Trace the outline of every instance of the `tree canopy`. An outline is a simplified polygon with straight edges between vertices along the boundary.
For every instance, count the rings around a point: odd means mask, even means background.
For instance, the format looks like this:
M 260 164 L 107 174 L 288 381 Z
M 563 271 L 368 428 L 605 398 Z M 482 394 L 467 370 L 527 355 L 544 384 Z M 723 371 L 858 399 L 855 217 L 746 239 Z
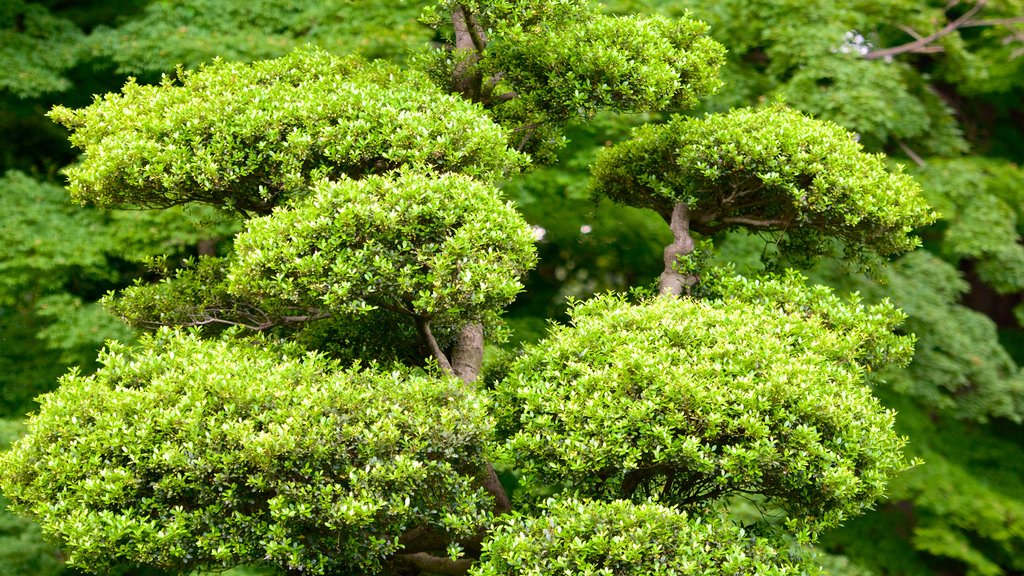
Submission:
M 77 364 L 41 402 L 22 439 L 3 455 L 0 484 L 13 509 L 37 520 L 63 550 L 50 556 L 92 572 L 222 570 L 242 565 L 293 574 L 809 573 L 863 574 L 845 558 L 815 556 L 807 545 L 820 544 L 885 573 L 922 573 L 920 558 L 952 558 L 979 573 L 995 575 L 1016 565 L 1015 479 L 1007 467 L 1002 497 L 977 481 L 1020 446 L 999 440 L 999 428 L 1024 418 L 1009 310 L 1022 287 L 1016 190 L 1022 180 L 1006 137 L 984 136 L 992 157 L 956 156 L 981 145 L 971 106 L 992 106 L 990 117 L 1012 118 L 1013 62 L 1014 2 L 978 2 L 938 9 L 921 3 L 726 2 L 682 12 L 683 3 L 506 0 L 314 3 L 128 0 L 118 21 L 103 18 L 105 7 L 15 2 L 0 22 L 21 71 L 3 85 L 5 127 L 34 121 L 46 107 L 82 155 L 64 171 L 76 209 L 48 179 L 74 155 L 32 156 L 32 146 L 3 148 L 2 195 L 12 248 L 0 286 L 0 330 L 19 341 L 0 357 L 2 367 L 32 358 L 31 386 L 4 386 L 12 416 L 68 364 Z M 864 542 L 874 542 L 894 564 L 865 562 Z M 895 531 L 902 505 L 912 506 L 918 526 Z M 888 549 L 913 532 L 912 559 Z M 1006 300 L 1005 309 L 984 308 L 983 288 Z M 975 461 L 955 451 L 963 440 L 978 443 Z M 656 290 L 623 291 L 660 274 Z M 868 513 L 888 490 L 898 502 Z M 55 128 L 39 128 L 41 143 L 61 136 Z M 948 496 L 958 482 L 976 501 Z M 104 96 L 72 98 L 69 87 Z M 112 70 L 141 75 L 123 83 Z M 881 153 L 912 163 L 901 169 Z

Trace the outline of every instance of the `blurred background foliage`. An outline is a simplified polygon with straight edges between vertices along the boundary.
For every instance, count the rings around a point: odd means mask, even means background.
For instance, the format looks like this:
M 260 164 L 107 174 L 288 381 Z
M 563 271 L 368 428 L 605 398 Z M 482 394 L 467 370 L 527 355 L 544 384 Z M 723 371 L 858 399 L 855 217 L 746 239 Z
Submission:
M 854 130 L 869 151 L 884 152 L 920 181 L 941 220 L 920 232 L 925 248 L 895 261 L 875 280 L 837 264 L 806 271 L 817 281 L 876 300 L 889 298 L 910 316 L 903 328 L 919 338 L 914 362 L 876 390 L 885 403 L 899 411 L 898 429 L 910 438 L 910 452 L 927 462 L 899 478 L 878 510 L 828 534 L 823 543 L 823 565 L 833 575 L 1008 575 L 1024 573 L 1024 250 L 1024 0 L 608 0 L 605 9 L 614 13 L 692 14 L 712 25 L 712 35 L 729 49 L 723 88 L 694 114 L 779 101 Z M 3 0 L 0 4 L 0 308 L 0 444 L 5 445 L 19 433 L 21 418 L 70 366 L 93 370 L 96 351 L 106 339 L 132 340 L 134 333 L 96 304 L 104 294 L 159 275 L 191 257 L 225 253 L 235 227 L 230 217 L 210 210 L 110 211 L 73 205 L 64 191 L 60 170 L 76 161 L 64 131 L 44 116 L 53 105 L 84 106 L 97 94 L 118 90 L 130 74 L 148 83 L 216 57 L 244 61 L 279 56 L 308 42 L 339 54 L 355 52 L 408 64 L 414 49 L 436 39 L 434 30 L 416 21 L 427 1 L 324 0 Z M 668 116 L 599 114 L 588 123 L 571 124 L 558 162 L 504 185 L 534 229 L 540 261 L 508 315 L 511 348 L 540 338 L 550 318 L 565 319 L 566 297 L 652 285 L 661 268 L 661 251 L 672 235 L 656 214 L 590 200 L 588 168 L 599 149 L 625 138 L 634 125 L 668 120 Z M 0 511 L 0 573 L 30 576 L 68 575 L 60 551 L 45 542 L 33 524 Z M 719 258 L 747 271 L 759 270 L 778 238 L 734 234 L 715 238 Z M 127 566 L 122 574 L 155 574 Z

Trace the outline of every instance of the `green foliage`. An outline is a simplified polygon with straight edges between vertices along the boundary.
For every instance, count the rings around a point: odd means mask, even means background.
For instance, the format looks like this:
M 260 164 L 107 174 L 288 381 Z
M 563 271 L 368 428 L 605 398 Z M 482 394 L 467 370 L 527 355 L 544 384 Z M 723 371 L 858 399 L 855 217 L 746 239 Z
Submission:
M 79 566 L 108 573 L 153 564 L 176 572 L 251 564 L 292 574 L 461 572 L 473 561 L 478 573 L 572 572 L 796 574 L 807 571 L 802 545 L 829 526 L 868 508 L 905 461 L 891 419 L 867 386 L 886 365 L 907 363 L 912 337 L 892 334 L 902 317 L 887 303 L 868 308 L 792 277 L 762 281 L 732 278 L 693 259 L 681 263 L 703 278 L 692 299 L 603 297 L 572 307 L 573 323 L 491 369 L 490 389 L 437 373 L 443 369 L 473 381 L 479 322 L 493 344 L 500 312 L 518 293 L 538 245 L 561 260 L 543 269 L 557 287 L 524 308 L 557 312 L 556 296 L 642 282 L 665 234 L 663 205 L 579 207 L 593 150 L 566 150 L 567 170 L 547 170 L 507 191 L 531 207 L 525 222 L 493 187 L 502 178 L 549 158 L 566 134 L 604 143 L 660 111 L 688 107 L 716 90 L 724 52 L 699 21 L 651 15 L 609 15 L 587 0 L 436 1 L 425 17 L 450 43 L 410 61 L 415 70 L 329 55 L 321 49 L 391 55 L 433 33 L 411 21 L 421 3 L 165 0 L 91 34 L 88 77 L 113 65 L 149 74 L 180 60 L 185 66 L 153 87 L 138 80 L 78 111 L 70 100 L 52 113 L 86 155 L 68 171 L 77 200 L 102 206 L 171 208 L 166 213 L 85 211 L 97 226 L 76 246 L 95 260 L 77 269 L 63 246 L 32 251 L 35 235 L 65 228 L 70 212 L 47 199 L 45 219 L 30 200 L 14 205 L 15 245 L 7 295 L 27 321 L 7 331 L 8 308 L 0 308 L 2 336 L 31 337 L 41 364 L 69 361 L 115 327 L 91 302 L 149 267 L 148 277 L 106 302 L 137 327 L 201 325 L 192 333 L 161 329 L 133 348 L 111 343 L 94 375 L 90 364 L 64 377 L 62 389 L 46 396 L 26 438 L 4 456 L 0 481 L 20 512 L 37 517 Z M 671 122 L 706 146 L 692 175 L 717 191 L 658 190 L 695 197 L 695 230 L 704 233 L 766 221 L 797 252 L 824 253 L 826 236 L 845 240 L 851 258 L 871 249 L 883 256 L 913 247 L 905 233 L 931 217 L 907 178 L 887 172 L 837 128 L 779 108 Z M 900 113 L 949 115 L 905 65 L 871 83 L 899 93 Z M 509 512 L 488 461 L 497 454 L 504 479 L 521 478 L 527 505 L 496 523 L 490 515 Z M 887 116 L 873 130 L 904 137 L 939 125 L 911 118 L 906 127 Z M 655 155 L 634 186 L 645 186 L 682 168 Z M 214 53 L 241 60 L 279 56 L 309 38 L 315 45 L 266 62 L 196 64 Z M 759 514 L 787 513 L 790 521 L 744 516 L 736 499 L 748 498 Z M 832 32 L 818 37 L 777 36 L 778 42 L 808 48 Z M 718 180 L 697 173 L 722 159 L 733 163 Z M 802 67 L 794 57 L 772 73 L 797 78 Z M 710 215 L 715 204 L 733 202 L 731 214 Z M 821 80 L 809 66 L 801 88 Z M 827 95 L 813 94 L 802 106 L 827 102 Z M 562 499 L 538 505 L 541 490 Z M 859 123 L 882 109 L 865 105 Z M 33 190 L 26 179 L 10 189 Z
M 916 29 L 921 36 L 933 32 L 944 19 L 942 4 L 896 0 L 844 2 L 833 0 L 794 1 L 790 0 L 725 0 L 711 5 L 699 2 L 655 2 L 671 12 L 688 8 L 711 24 L 712 36 L 730 48 L 728 62 L 722 71 L 731 89 L 711 105 L 717 109 L 748 105 L 755 101 L 782 97 L 795 108 L 835 122 L 859 134 L 868 149 L 877 150 L 903 141 L 919 151 L 930 154 L 957 154 L 967 149 L 952 108 L 928 87 L 928 79 L 904 62 L 882 58 L 866 60 L 863 56 L 876 49 L 897 45 L 913 39 L 899 29 Z M 963 44 L 949 42 L 948 36 L 942 46 L 956 55 L 965 54 Z
M 876 569 L 879 573 L 920 574 L 955 569 L 960 573 L 994 576 L 1021 569 L 1024 550 L 1024 449 L 1020 442 L 1021 427 L 1002 424 L 984 426 L 936 416 L 934 412 L 890 393 L 885 396 L 899 411 L 898 429 L 916 439 L 908 447 L 911 454 L 926 459 L 927 463 L 903 475 L 891 485 L 891 504 L 884 507 L 880 514 L 850 521 L 848 526 L 826 540 L 829 544 L 840 543 L 857 562 Z M 884 542 L 894 532 L 909 535 L 908 541 Z
M 86 153 L 82 163 L 67 170 L 73 198 L 104 205 L 172 206 L 188 202 L 201 202 L 244 213 L 264 214 L 293 194 L 302 194 L 316 178 L 358 177 L 411 165 L 491 179 L 519 168 L 524 158 L 504 147 L 505 135 L 476 106 L 432 88 L 426 79 L 382 63 L 370 64 L 354 59 L 338 59 L 318 50 L 300 50 L 281 58 L 249 65 L 220 62 L 207 65 L 194 72 L 179 71 L 180 85 L 167 78 L 157 87 L 127 83 L 120 95 L 110 94 L 77 111 L 57 106 L 50 116 L 73 131 L 70 141 Z
M 706 36 L 708 27 L 696 20 L 633 16 L 626 17 L 588 16 L 561 19 L 553 25 L 547 17 L 536 23 L 502 20 L 495 31 L 494 54 L 483 66 L 506 72 L 496 90 L 507 88 L 522 96 L 515 104 L 529 110 L 543 110 L 546 117 L 553 120 L 592 116 L 597 110 L 637 111 L 690 108 L 702 97 L 712 93 L 722 85 L 716 75 L 724 55 L 724 48 Z M 587 42 L 588 50 L 578 50 L 582 42 Z
M 911 254 L 898 261 L 886 275 L 885 293 L 909 315 L 904 330 L 918 335 L 914 361 L 905 372 L 896 372 L 888 379 L 895 390 L 914 398 L 928 407 L 946 412 L 958 418 L 983 421 L 993 418 L 1004 418 L 1019 422 L 1024 418 L 1024 375 L 999 342 L 995 324 L 988 317 L 960 305 L 959 300 L 968 289 L 967 284 L 959 277 L 955 268 L 931 255 L 922 252 Z M 875 287 L 870 290 L 877 294 L 883 291 L 883 287 Z
M 144 338 L 135 350 L 114 343 L 101 357 L 102 367 L 94 376 L 67 375 L 59 390 L 46 396 L 28 434 L 6 456 L 1 477 L 4 492 L 20 511 L 32 511 L 48 533 L 65 541 L 71 563 L 97 572 L 122 559 L 178 569 L 230 567 L 242 562 L 265 563 L 316 573 L 339 568 L 375 570 L 382 556 L 397 549 L 397 538 L 408 528 L 421 524 L 458 534 L 471 534 L 485 521 L 490 499 L 472 484 L 483 465 L 482 445 L 490 430 L 486 400 L 451 378 L 437 378 L 399 368 L 368 367 L 343 369 L 315 355 L 292 356 L 289 349 L 259 341 L 204 341 L 194 335 L 165 330 Z
M 0 495 L 0 567 L 6 574 L 21 574 L 35 576 L 55 576 L 64 570 L 64 560 L 58 549 L 42 539 L 39 526 L 27 519 L 19 517 L 7 510 L 8 499 Z M 15 420 L 0 419 L 0 449 L 7 449 L 24 430 L 24 424 Z
M 27 292 L 36 295 L 60 288 L 70 275 L 83 279 L 108 277 L 106 254 L 113 248 L 101 236 L 106 231 L 103 217 L 95 211 L 83 210 L 67 201 L 66 192 L 58 185 L 41 183 L 21 172 L 9 171 L 0 178 L 0 242 L 5 248 L 5 257 L 0 263 L 0 306 L 10 307 L 24 304 Z
M 355 314 L 373 307 L 383 307 L 455 327 L 492 315 L 511 302 L 521 288 L 518 278 L 534 265 L 533 233 L 511 206 L 503 202 L 496 190 L 462 175 L 432 176 L 408 171 L 394 177 L 370 177 L 357 181 L 322 182 L 311 195 L 290 208 L 248 222 L 247 229 L 236 240 L 237 258 L 229 265 L 229 290 L 248 300 L 274 299 L 299 308 L 322 309 L 338 315 Z
M 722 85 L 716 76 L 724 58 L 724 48 L 707 37 L 707 25 L 687 17 L 671 19 L 656 16 L 610 16 L 602 14 L 592 3 L 579 1 L 540 2 L 536 0 L 485 0 L 458 3 L 479 27 L 455 38 L 458 51 L 439 50 L 420 59 L 439 84 L 485 105 L 499 123 L 511 129 L 510 145 L 530 153 L 537 161 L 550 162 L 555 151 L 565 143 L 561 129 L 569 119 L 588 119 L 601 110 L 634 112 L 691 107 Z M 437 27 L 442 20 L 431 10 L 427 19 Z M 487 41 L 486 51 L 467 50 L 471 44 L 478 50 L 480 41 Z M 437 4 L 453 10 L 457 3 L 446 0 Z M 450 37 L 454 33 L 447 25 L 441 29 Z
M 665 125 L 645 126 L 634 131 L 633 138 L 603 151 L 594 168 L 594 193 L 623 203 L 654 209 L 667 219 L 676 203 L 687 203 L 691 215 L 690 228 L 703 234 L 738 227 L 790 233 L 783 249 L 812 256 L 831 251 L 828 237 L 843 239 L 849 257 L 864 257 L 865 252 L 886 256 L 914 249 L 918 241 L 908 235 L 913 227 L 929 223 L 934 217 L 919 194 L 919 186 L 907 175 L 886 171 L 881 157 L 864 153 L 851 134 L 834 124 L 818 121 L 778 105 L 758 110 L 744 109 L 698 119 L 677 117 Z
M 750 535 L 742 528 L 717 516 L 695 517 L 676 509 L 651 503 L 636 504 L 627 501 L 593 502 L 568 499 L 546 501 L 542 514 L 535 516 L 515 516 L 498 525 L 484 545 L 484 553 L 480 563 L 469 573 L 474 576 L 576 574 L 659 575 L 682 574 L 723 575 L 765 575 L 806 574 L 768 541 Z
M 1024 248 L 1021 244 L 1021 220 L 1024 203 L 1024 170 L 1010 162 L 977 158 L 965 159 L 935 160 L 916 171 L 915 175 L 922 184 L 928 201 L 942 214 L 942 249 L 945 256 L 955 263 L 967 260 L 973 262 L 981 279 L 999 293 L 1008 294 L 1024 291 Z
M 113 59 L 122 73 L 164 73 L 184 63 L 190 67 L 218 57 L 231 61 L 247 61 L 279 57 L 296 48 L 311 44 L 336 54 L 360 54 L 366 58 L 399 57 L 409 48 L 426 42 L 433 31 L 415 22 L 423 3 L 407 0 L 384 3 L 371 0 L 348 0 L 344 2 L 325 2 L 314 0 L 175 0 L 150 3 L 140 17 L 113 28 L 104 27 L 90 34 L 89 45 L 100 55 Z
M 571 327 L 553 327 L 549 336 L 514 360 L 497 386 L 499 428 L 507 438 L 499 454 L 521 472 L 526 488 L 557 484 L 588 498 L 653 498 L 662 503 L 699 509 L 713 501 L 737 494 L 761 494 L 813 530 L 833 525 L 871 505 L 882 493 L 887 479 L 905 466 L 899 451 L 904 441 L 891 431 L 893 414 L 880 407 L 863 381 L 870 367 L 909 360 L 910 340 L 896 337 L 875 338 L 902 318 L 891 306 L 861 307 L 855 301 L 846 305 L 823 289 L 809 290 L 793 279 L 782 283 L 725 281 L 721 300 L 658 297 L 633 305 L 609 295 L 574 306 Z
M 0 90 L 7 91 L 20 98 L 35 97 L 45 93 L 65 90 L 71 85 L 65 75 L 67 69 L 76 64 L 84 34 L 71 22 L 53 14 L 45 6 L 20 0 L 5 0 L 0 7 L 0 67 L 5 71 L 0 77 Z

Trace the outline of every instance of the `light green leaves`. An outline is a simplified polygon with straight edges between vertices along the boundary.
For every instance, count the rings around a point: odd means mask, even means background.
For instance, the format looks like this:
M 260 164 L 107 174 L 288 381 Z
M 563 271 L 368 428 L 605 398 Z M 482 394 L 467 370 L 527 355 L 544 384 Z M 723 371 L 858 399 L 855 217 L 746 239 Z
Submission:
M 250 65 L 216 62 L 193 72 L 179 71 L 180 84 L 168 78 L 160 86 L 141 86 L 130 81 L 120 94 L 110 94 L 79 111 L 56 107 L 50 116 L 73 131 L 70 141 L 86 153 L 82 163 L 67 170 L 72 195 L 81 202 L 163 208 L 192 201 L 206 203 L 245 213 L 265 214 L 289 196 L 301 195 L 317 177 L 358 177 L 412 165 L 443 172 L 457 172 L 488 180 L 519 169 L 526 159 L 505 147 L 506 135 L 478 107 L 436 89 L 422 76 L 383 64 L 336 58 L 308 48 L 278 59 Z
M 202 341 L 195 335 L 165 330 L 144 339 L 137 349 L 114 345 L 100 358 L 104 366 L 93 376 L 67 375 L 58 391 L 46 396 L 27 436 L 3 456 L 2 489 L 19 510 L 33 514 L 48 533 L 63 540 L 73 564 L 101 573 L 109 564 L 127 560 L 175 569 L 229 567 L 244 562 L 265 563 L 318 575 L 342 567 L 375 570 L 382 557 L 395 551 L 397 537 L 415 524 L 463 535 L 474 532 L 485 519 L 491 502 L 473 483 L 484 464 L 481 448 L 491 429 L 485 399 L 452 379 L 438 379 L 399 368 L 369 367 L 344 370 L 316 355 L 304 355 L 261 341 Z
M 744 109 L 698 118 L 677 117 L 665 125 L 645 126 L 634 131 L 633 138 L 602 152 L 594 169 L 593 191 L 625 204 L 655 209 L 667 219 L 674 205 L 681 202 L 689 205 L 692 230 L 705 234 L 733 228 L 787 232 L 789 236 L 783 247 L 793 253 L 811 256 L 830 252 L 829 237 L 845 242 L 849 257 L 859 257 L 865 252 L 884 256 L 905 252 L 917 246 L 917 240 L 907 236 L 914 227 L 929 223 L 935 218 L 920 195 L 919 186 L 907 175 L 886 170 L 882 157 L 864 153 L 852 134 L 832 123 L 815 120 L 779 105 L 757 110 Z
M 498 190 L 464 176 L 423 174 L 411 171 L 388 177 L 371 176 L 358 181 L 320 182 L 309 197 L 272 215 L 250 221 L 236 242 L 237 255 L 229 268 L 229 291 L 250 300 L 271 299 L 306 308 L 317 308 L 339 315 L 350 315 L 380 307 L 458 327 L 497 312 L 510 303 L 521 288 L 520 278 L 534 263 L 533 235 L 528 225 L 510 205 L 501 200 Z
M 605 503 L 566 499 L 552 500 L 545 503 L 543 512 L 535 517 L 512 517 L 496 527 L 485 544 L 482 561 L 470 571 L 473 576 L 545 576 L 556 574 L 591 574 L 633 576 L 667 576 L 676 574 L 773 576 L 804 574 L 784 551 L 777 549 L 770 543 L 719 517 L 700 517 L 652 503 L 636 504 L 622 500 Z
M 890 306 L 861 307 L 856 301 L 844 303 L 823 289 L 809 289 L 794 279 L 758 283 L 733 279 L 723 284 L 723 296 L 716 300 L 659 297 L 634 305 L 608 295 L 575 306 L 570 327 L 553 328 L 549 337 L 511 363 L 497 386 L 500 428 L 507 437 L 500 454 L 522 472 L 527 488 L 554 484 L 587 498 L 653 499 L 664 504 L 698 508 L 739 493 L 760 494 L 812 530 L 832 526 L 874 504 L 891 476 L 905 467 L 900 451 L 904 441 L 892 431 L 892 413 L 882 408 L 864 383 L 868 371 L 889 363 L 904 363 L 909 359 L 911 339 L 890 334 L 902 317 Z

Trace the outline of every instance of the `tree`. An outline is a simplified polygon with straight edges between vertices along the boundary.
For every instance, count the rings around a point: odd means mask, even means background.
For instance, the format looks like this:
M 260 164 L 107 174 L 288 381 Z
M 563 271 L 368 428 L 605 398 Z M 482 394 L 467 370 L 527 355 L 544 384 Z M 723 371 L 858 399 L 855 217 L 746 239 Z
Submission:
M 926 249 L 897 259 L 883 275 L 884 285 L 849 274 L 847 270 L 819 266 L 811 276 L 845 291 L 859 291 L 869 302 L 888 297 L 909 315 L 903 329 L 918 335 L 914 362 L 886 378 L 888 385 L 875 390 L 887 405 L 898 410 L 897 428 L 910 437 L 909 453 L 929 463 L 895 479 L 888 504 L 826 536 L 825 547 L 881 574 L 1011 574 L 1022 570 L 1024 485 L 1016 465 L 1021 455 L 1022 385 L 1021 325 L 1013 312 L 1022 300 L 1019 195 L 1024 184 L 1021 103 L 1021 4 L 1015 1 L 943 2 L 853 2 L 768 0 L 763 2 L 618 2 L 617 8 L 679 13 L 687 9 L 711 24 L 711 36 L 731 48 L 722 75 L 729 87 L 709 99 L 707 108 L 718 111 L 782 97 L 793 108 L 834 121 L 857 134 L 867 149 L 902 158 L 941 218 L 921 233 Z M 735 255 L 765 247 L 761 240 L 735 235 L 718 239 L 719 252 Z
M 484 341 L 501 337 L 500 313 L 520 288 L 519 279 L 534 262 L 534 233 L 494 184 L 556 154 L 566 122 L 598 113 L 689 107 L 717 88 L 722 49 L 694 19 L 603 15 L 586 2 L 441 2 L 426 16 L 449 42 L 404 68 L 306 49 L 250 65 L 215 62 L 148 86 L 134 82 L 80 110 L 58 107 L 52 114 L 86 155 L 68 173 L 75 198 L 105 206 L 165 208 L 200 202 L 244 219 L 230 255 L 204 257 L 107 300 L 130 323 L 153 330 L 134 346 L 110 343 L 95 374 L 68 373 L 29 423 L 29 433 L 5 454 L 0 484 L 13 503 L 64 543 L 71 563 L 97 572 L 124 560 L 179 570 L 263 563 L 290 573 L 529 573 L 609 571 L 798 574 L 803 560 L 789 552 L 791 538 L 803 543 L 874 504 L 890 478 L 907 466 L 892 415 L 870 393 L 872 374 L 909 361 L 912 337 L 893 333 L 903 316 L 892 306 L 842 299 L 794 274 L 750 279 L 703 266 L 691 234 L 739 227 L 779 234 L 790 253 L 808 258 L 832 254 L 834 246 L 867 263 L 914 247 L 908 231 L 933 220 L 912 179 L 887 170 L 839 127 L 776 106 L 643 129 L 602 156 L 595 170 L 595 191 L 661 214 L 676 238 L 666 249 L 660 295 L 602 296 L 573 306 L 571 325 L 552 328 L 546 340 L 483 368 Z M 734 515 L 742 498 L 756 503 L 765 515 L 745 527 Z M 660 163 L 636 165 L 635 151 Z

